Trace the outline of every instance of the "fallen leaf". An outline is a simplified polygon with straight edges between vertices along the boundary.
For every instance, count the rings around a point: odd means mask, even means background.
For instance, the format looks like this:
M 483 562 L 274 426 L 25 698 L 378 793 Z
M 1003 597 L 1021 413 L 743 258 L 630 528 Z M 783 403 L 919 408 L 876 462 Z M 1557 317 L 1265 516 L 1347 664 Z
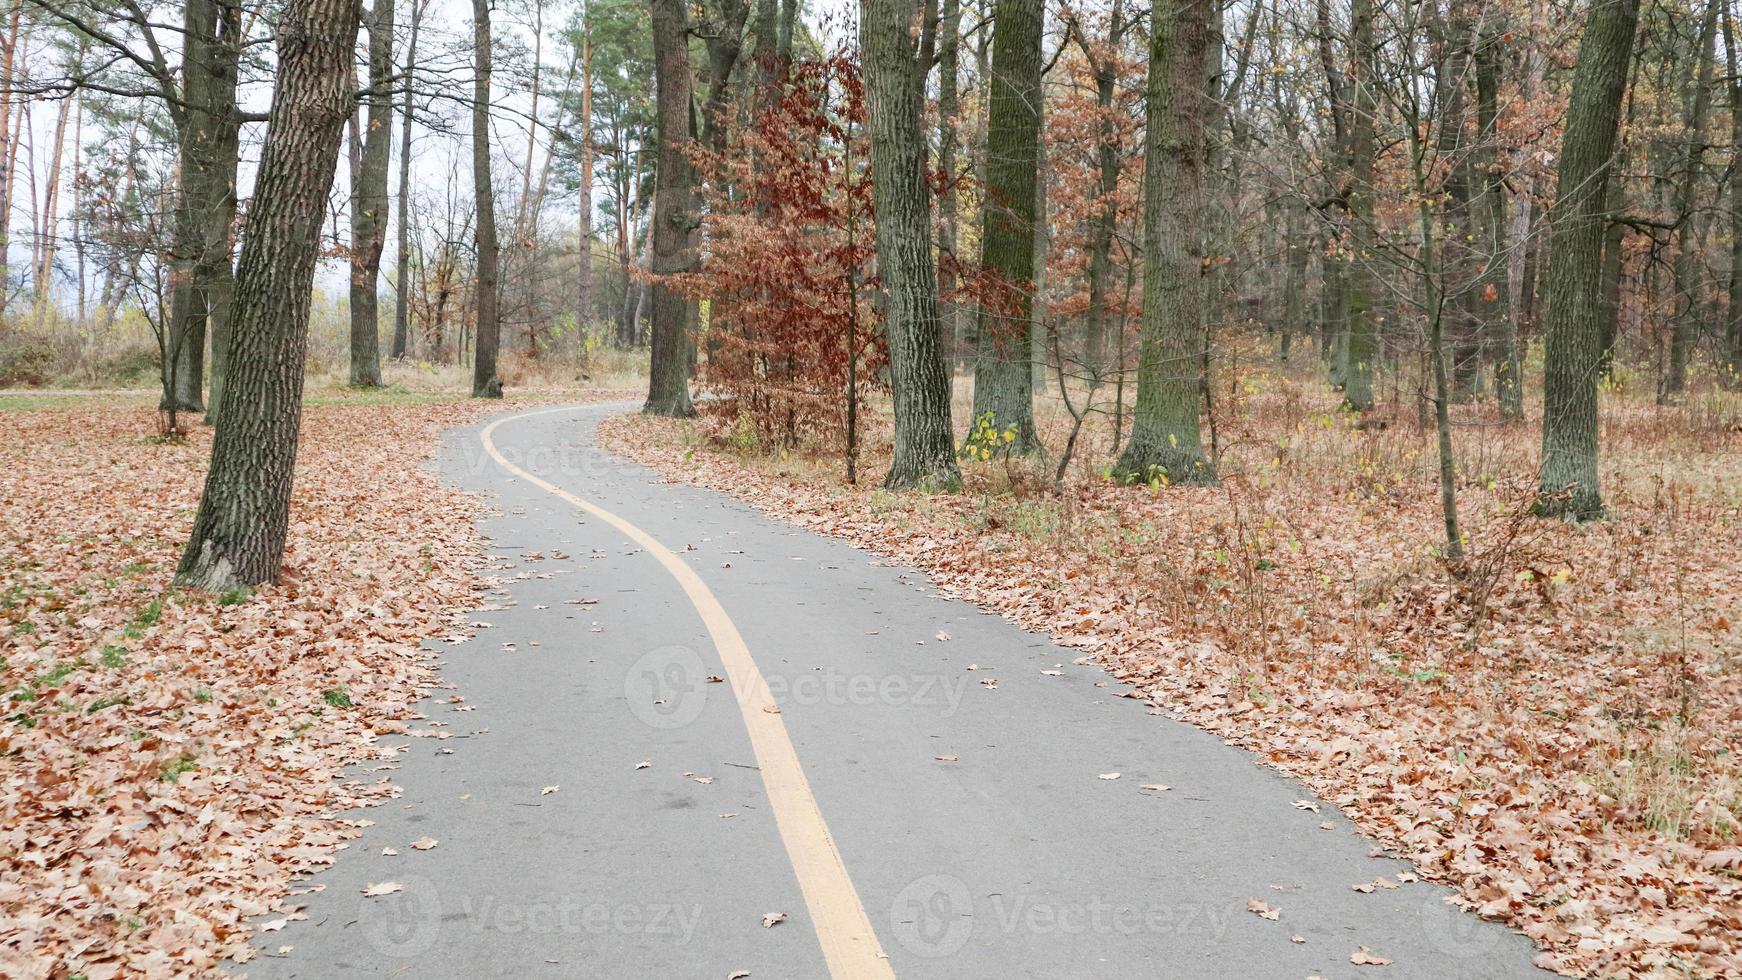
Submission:
M 1361 945 L 1350 956 L 1350 963 L 1358 965 L 1384 966 L 1392 964 L 1392 960 L 1376 954 L 1367 946 Z
M 771 928 L 787 920 L 787 913 L 783 912 L 771 912 L 765 914 L 762 919 L 762 926 L 765 928 Z
M 363 890 L 363 894 L 367 897 L 379 897 L 402 891 L 404 886 L 398 882 L 369 883 Z
M 432 849 L 437 846 L 438 840 L 428 836 L 424 836 L 411 842 L 410 846 L 416 850 L 425 851 Z
M 543 796 L 552 794 L 558 791 L 560 787 L 557 785 L 549 785 L 541 788 L 540 795 Z
M 1246 909 L 1262 918 L 1273 921 L 1280 920 L 1280 910 L 1259 899 L 1253 898 L 1247 900 Z
M 1115 780 L 1120 778 L 1121 773 L 1119 772 L 1100 773 L 1097 778 L 1103 780 Z

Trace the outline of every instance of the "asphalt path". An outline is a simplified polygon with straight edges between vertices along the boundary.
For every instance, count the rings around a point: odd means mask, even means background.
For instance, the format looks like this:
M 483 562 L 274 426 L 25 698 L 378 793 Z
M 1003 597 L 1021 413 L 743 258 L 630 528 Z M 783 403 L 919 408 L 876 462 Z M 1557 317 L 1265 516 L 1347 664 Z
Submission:
M 771 519 L 725 495 L 670 483 L 597 447 L 595 423 L 629 405 L 534 410 L 448 433 L 439 465 L 454 485 L 491 495 L 500 512 L 484 521 L 498 578 L 473 640 L 438 646 L 452 690 L 426 702 L 426 736 L 401 738 L 400 798 L 356 814 L 374 822 L 299 899 L 308 917 L 258 937 L 262 954 L 243 968 L 250 977 L 829 978 L 1351 978 L 1453 980 L 1538 976 L 1527 939 L 1448 906 L 1444 888 L 1397 879 L 1408 864 L 1383 858 L 1334 807 L 1214 736 L 1149 712 L 1096 666 L 996 616 L 939 594 L 923 574 Z M 1389 966 L 1352 963 L 1363 946 Z M 401 890 L 369 898 L 364 889 L 387 881 Z

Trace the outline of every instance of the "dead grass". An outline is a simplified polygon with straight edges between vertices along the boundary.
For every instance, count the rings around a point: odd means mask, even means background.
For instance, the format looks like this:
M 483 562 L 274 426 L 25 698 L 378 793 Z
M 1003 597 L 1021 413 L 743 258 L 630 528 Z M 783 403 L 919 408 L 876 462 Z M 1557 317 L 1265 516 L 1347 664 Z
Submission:
M 1623 391 L 1605 397 L 1602 472 L 1610 520 L 1581 527 L 1529 518 L 1540 432 L 1533 424 L 1502 425 L 1486 404 L 1455 409 L 1460 504 L 1470 560 L 1454 567 L 1442 560 L 1433 441 L 1412 404 L 1393 404 L 1358 429 L 1307 365 L 1288 373 L 1246 356 L 1241 374 L 1217 382 L 1220 487 L 1115 487 L 1102 476 L 1115 450 L 1111 417 L 1092 419 L 1062 489 L 1050 490 L 1052 462 L 964 464 L 964 493 L 926 498 L 843 486 L 838 458 L 764 455 L 753 446 L 728 446 L 715 424 L 616 420 L 607 428 L 614 445 L 675 475 L 737 493 L 780 515 L 926 567 L 947 587 L 1090 652 L 1156 705 L 1253 749 L 1267 762 L 1303 777 L 1432 877 L 1456 885 L 1471 908 L 1512 921 L 1544 945 L 1543 966 L 1598 975 L 1742 975 L 1742 882 L 1737 879 L 1742 687 L 1736 622 L 1742 621 L 1742 395 L 1714 390 L 1670 410 Z M 873 484 L 887 467 L 887 409 L 872 424 L 859 470 Z M 1037 423 L 1047 446 L 1062 446 L 1070 421 L 1057 398 L 1041 398 Z M 958 430 L 966 431 L 967 391 L 957 381 Z

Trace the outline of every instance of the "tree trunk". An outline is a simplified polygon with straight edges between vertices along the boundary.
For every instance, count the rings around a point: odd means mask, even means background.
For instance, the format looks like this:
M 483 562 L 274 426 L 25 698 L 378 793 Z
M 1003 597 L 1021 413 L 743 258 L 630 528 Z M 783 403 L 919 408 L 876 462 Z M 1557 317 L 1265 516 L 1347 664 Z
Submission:
M 9 278 L 8 267 L 11 241 L 10 232 L 10 218 L 16 172 L 16 150 L 15 125 L 28 114 L 28 104 L 20 102 L 14 111 L 16 99 L 15 86 L 20 70 L 25 68 L 18 57 L 22 37 L 21 28 L 24 0 L 12 0 L 3 57 L 0 67 L 0 325 L 3 325 L 9 291 L 5 286 Z
M 894 420 L 893 459 L 884 483 L 887 488 L 951 489 L 961 484 L 951 436 L 950 387 L 940 345 L 937 291 L 931 249 L 930 191 L 924 170 L 923 78 L 914 71 L 915 45 L 909 33 L 914 8 L 901 0 L 861 0 L 860 10 L 876 226 L 876 259 L 885 294 L 885 319 Z
M 1204 203 L 1205 128 L 1204 69 L 1211 28 L 1212 0 L 1158 0 L 1153 9 L 1150 68 L 1147 84 L 1143 323 L 1136 406 L 1130 437 L 1113 470 L 1122 479 L 1147 481 L 1162 477 L 1172 483 L 1212 483 L 1216 478 L 1205 456 L 1200 433 L 1200 368 L 1204 340 L 1203 311 L 1204 267 L 1199 222 Z
M 387 226 L 388 195 L 387 191 L 393 109 L 390 90 L 394 67 L 392 52 L 395 0 L 376 0 L 369 24 L 369 92 L 366 98 L 367 118 L 358 171 L 353 176 L 351 226 L 352 245 L 350 293 L 350 384 L 374 388 L 382 383 L 381 376 L 377 288 Z
M 1085 359 L 1091 390 L 1099 386 L 1107 369 L 1106 357 L 1107 307 L 1111 273 L 1111 249 L 1117 225 L 1117 194 L 1120 165 L 1113 112 L 1116 89 L 1116 47 L 1124 29 L 1122 1 L 1114 0 L 1108 26 L 1107 52 L 1093 65 L 1097 108 L 1101 118 L 1098 129 L 1097 162 L 1098 186 L 1092 221 L 1089 267 L 1089 288 L 1085 327 Z
M 361 9 L 359 0 L 289 0 L 278 24 L 277 82 L 237 276 L 236 323 L 230 351 L 228 390 L 220 406 L 210 465 L 190 538 L 177 570 L 177 583 L 220 592 L 277 580 L 286 536 L 299 427 L 309 308 L 322 226 L 344 126 L 352 106 L 349 78 Z
M 1724 30 L 1731 111 L 1733 149 L 1728 185 L 1731 232 L 1730 267 L 1728 281 L 1728 300 L 1721 380 L 1728 388 L 1742 387 L 1742 78 L 1736 25 L 1733 13 L 1726 7 L 1724 18 Z
M 229 236 L 236 212 L 235 177 L 240 125 L 236 105 L 237 64 L 241 48 L 241 7 L 228 0 L 190 0 L 185 4 L 181 103 L 173 113 L 178 139 L 178 191 L 173 223 L 174 272 L 169 347 L 173 363 L 171 390 L 165 392 L 163 407 L 195 412 L 206 406 L 203 398 L 208 320 L 229 321 L 229 310 L 217 307 L 232 293 Z M 214 345 L 214 376 L 221 376 L 226 343 Z
M 475 77 L 472 113 L 472 163 L 475 198 L 475 235 L 477 270 L 473 384 L 473 398 L 498 398 L 502 397 L 502 384 L 497 374 L 497 356 L 500 340 L 499 301 L 499 251 L 491 168 L 490 102 L 492 66 L 492 43 L 490 19 L 490 0 L 473 0 Z
M 688 300 L 660 277 L 692 271 L 695 263 L 695 232 L 697 224 L 693 168 L 688 154 L 693 83 L 687 45 L 687 13 L 683 0 L 650 0 L 655 61 L 658 150 L 651 234 L 651 354 L 649 393 L 643 408 L 646 414 L 680 417 L 694 415 L 688 384 L 686 329 L 688 318 Z
M 1596 0 L 1581 40 L 1558 166 L 1557 197 L 1550 214 L 1551 237 L 1547 281 L 1549 299 L 1544 380 L 1545 398 L 1540 489 L 1537 512 L 1583 520 L 1603 515 L 1598 478 L 1598 411 L 1596 383 L 1602 351 L 1598 305 L 1600 263 L 1606 212 L 1607 179 L 1638 18 L 1639 0 Z
M 1039 0 L 998 0 L 995 12 L 982 234 L 982 261 L 986 299 L 979 306 L 972 425 L 989 416 L 994 431 L 1014 430 L 1012 451 L 1025 454 L 1038 448 L 1033 422 L 1031 358 L 1038 158 L 1040 81 L 1043 10 Z
M 944 180 L 938 204 L 938 234 L 939 238 L 937 280 L 940 299 L 941 329 L 950 346 L 949 364 L 963 360 L 964 306 L 957 298 L 958 203 L 957 115 L 960 110 L 960 92 L 959 88 L 961 0 L 942 0 L 938 42 L 939 48 L 938 117 L 938 166 Z
M 416 91 L 414 76 L 421 23 L 427 0 L 412 0 L 411 19 L 403 82 L 405 93 L 401 112 L 400 155 L 398 197 L 395 299 L 394 326 L 390 354 L 394 360 L 402 360 L 408 355 L 409 339 L 410 253 L 409 226 L 412 130 L 415 114 L 414 99 Z
M 1373 378 L 1378 351 L 1378 331 L 1372 306 L 1376 276 L 1372 262 L 1361 253 L 1377 248 L 1374 203 L 1376 168 L 1375 116 L 1377 109 L 1373 17 L 1373 0 L 1352 0 L 1351 103 L 1349 134 L 1349 180 L 1345 192 L 1352 229 L 1352 257 L 1344 279 L 1344 313 L 1348 322 L 1343 362 L 1344 408 L 1365 413 L 1374 407 Z
M 582 349 L 586 349 L 588 328 L 593 318 L 593 145 L 592 97 L 592 48 L 585 10 L 583 7 L 581 34 L 581 55 L 582 75 L 578 172 L 578 199 L 576 325 Z
M 1509 303 L 1506 252 L 1508 228 L 1505 195 L 1506 176 L 1499 162 L 1498 100 L 1501 46 L 1505 43 L 1501 31 L 1486 28 L 1477 34 L 1473 56 L 1474 77 L 1477 97 L 1477 142 L 1473 150 L 1473 168 L 1479 178 L 1479 221 L 1483 237 L 1476 257 L 1481 266 L 1475 301 L 1482 323 L 1480 329 L 1491 339 L 1495 358 L 1495 389 L 1501 420 L 1509 423 L 1523 419 L 1523 377 L 1518 332 Z
M 1605 230 L 1602 243 L 1601 274 L 1602 291 L 1599 300 L 1599 329 L 1600 339 L 1599 376 L 1606 379 L 1612 377 L 1617 347 L 1624 267 L 1623 264 L 1626 226 L 1618 222 L 1610 222 Z M 1619 183 L 1611 177 L 1608 194 L 1618 201 L 1621 195 Z
M 1713 85 L 1715 40 L 1720 0 L 1707 0 L 1699 40 L 1700 45 L 1686 130 L 1683 168 L 1675 187 L 1674 199 L 1678 241 L 1673 263 L 1675 306 L 1669 361 L 1658 394 L 1659 404 L 1675 402 L 1686 392 L 1689 363 L 1698 340 L 1700 321 L 1697 280 L 1701 266 L 1696 229 L 1694 193 L 1702 166 Z

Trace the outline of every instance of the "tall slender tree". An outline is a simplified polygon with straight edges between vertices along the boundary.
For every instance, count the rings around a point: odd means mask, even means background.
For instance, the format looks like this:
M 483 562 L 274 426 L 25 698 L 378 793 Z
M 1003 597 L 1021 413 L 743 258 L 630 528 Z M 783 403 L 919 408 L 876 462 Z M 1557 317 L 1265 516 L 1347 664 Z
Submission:
M 950 388 L 939 336 L 938 298 L 931 247 L 931 200 L 924 164 L 924 76 L 915 70 L 917 47 L 910 30 L 914 17 L 913 5 L 902 0 L 860 0 L 860 28 L 868 109 L 877 263 L 885 294 L 885 317 L 894 420 L 892 464 L 883 484 L 889 488 L 949 489 L 961 484 L 951 435 Z
M 994 38 L 981 240 L 986 295 L 979 307 L 974 382 L 973 415 L 976 422 L 989 416 L 995 430 L 1014 430 L 1013 450 L 1023 454 L 1038 448 L 1033 418 L 1032 349 L 1042 52 L 1043 4 L 1038 0 L 997 0 L 993 21 Z
M 1344 356 L 1344 405 L 1349 411 L 1366 412 L 1374 407 L 1373 377 L 1379 352 L 1377 320 L 1373 306 L 1376 290 L 1375 195 L 1377 147 L 1376 124 L 1377 105 L 1373 0 L 1351 0 L 1350 71 L 1349 78 L 1348 179 L 1344 192 L 1351 232 L 1351 261 L 1344 280 L 1347 347 Z
M 299 432 L 309 309 L 325 206 L 335 172 L 343 128 L 354 104 L 349 80 L 361 9 L 360 0 L 288 0 L 278 24 L 277 81 L 237 274 L 235 327 L 231 340 L 227 391 L 220 405 L 210 464 L 190 537 L 177 569 L 177 583 L 217 592 L 277 580 L 288 529 L 290 499 Z
M 1698 38 L 1699 48 L 1688 103 L 1681 172 L 1673 186 L 1677 228 L 1677 245 L 1672 266 L 1675 290 L 1675 303 L 1669 357 L 1658 393 L 1660 404 L 1678 400 L 1686 390 L 1689 364 L 1698 338 L 1700 314 L 1697 292 L 1702 260 L 1699 254 L 1701 239 L 1697 227 L 1695 192 L 1702 168 L 1713 89 L 1715 42 L 1721 0 L 1707 0 Z
M 579 15 L 579 34 L 581 77 L 578 142 L 579 146 L 577 206 L 578 211 L 577 246 L 576 328 L 582 331 L 581 342 L 585 345 L 585 333 L 593 317 L 593 180 L 593 113 L 592 100 L 593 78 L 592 57 L 593 53 L 587 6 L 584 0 Z
M 1731 244 L 1727 289 L 1728 299 L 1721 377 L 1722 382 L 1729 387 L 1742 386 L 1742 51 L 1734 12 L 1726 5 L 1723 18 L 1731 118 L 1732 146 L 1728 185 Z
M 1506 173 L 1500 162 L 1499 99 L 1501 62 L 1505 40 L 1497 14 L 1484 14 L 1475 40 L 1472 56 L 1476 101 L 1477 137 L 1473 152 L 1473 168 L 1478 177 L 1481 276 L 1476 298 L 1485 333 L 1493 341 L 1496 397 L 1503 422 L 1523 419 L 1523 383 L 1519 335 L 1509 300 L 1506 257 L 1509 222 L 1505 193 Z
M 473 0 L 475 71 L 471 139 L 475 208 L 476 281 L 473 398 L 501 398 L 502 385 L 497 372 L 497 357 L 500 340 L 499 297 L 499 268 L 500 258 L 491 167 L 491 130 L 490 121 L 493 48 L 490 14 L 492 0 Z
M 1204 96 L 1206 50 L 1211 32 L 1212 0 L 1158 0 L 1152 7 L 1150 70 L 1147 85 L 1143 316 L 1137 399 L 1131 433 L 1113 471 L 1123 479 L 1149 480 L 1161 476 L 1174 483 L 1214 483 L 1215 472 L 1203 449 L 1199 418 L 1200 371 L 1204 330 L 1202 297 L 1204 264 L 1198 224 L 1202 208 L 1205 151 Z
M 393 106 L 390 88 L 395 69 L 392 50 L 396 0 L 375 0 L 367 25 L 369 37 L 368 90 L 363 103 L 366 114 L 356 168 L 352 175 L 350 311 L 350 384 L 374 388 L 382 383 L 379 340 L 378 281 L 387 228 L 388 184 Z
M 394 325 L 390 353 L 394 360 L 404 359 L 409 351 L 409 311 L 411 256 L 410 237 L 410 197 L 413 123 L 415 118 L 415 72 L 418 44 L 422 21 L 428 0 L 411 0 L 411 17 L 402 82 L 403 94 L 400 123 L 400 151 L 396 224 L 396 269 Z
M 650 0 L 655 61 L 658 144 L 651 237 L 651 356 L 649 391 L 643 410 L 646 414 L 681 417 L 695 414 L 688 385 L 687 341 L 688 302 L 681 292 L 657 278 L 693 269 L 697 223 L 693 168 L 688 155 L 692 132 L 693 81 L 688 52 L 689 23 L 684 0 Z
M 1550 216 L 1543 434 L 1538 513 L 1582 520 L 1598 518 L 1605 513 L 1599 490 L 1597 380 L 1603 351 L 1598 303 L 1608 177 L 1639 13 L 1639 0 L 1595 0 L 1580 45 L 1558 165 L 1557 195 Z

